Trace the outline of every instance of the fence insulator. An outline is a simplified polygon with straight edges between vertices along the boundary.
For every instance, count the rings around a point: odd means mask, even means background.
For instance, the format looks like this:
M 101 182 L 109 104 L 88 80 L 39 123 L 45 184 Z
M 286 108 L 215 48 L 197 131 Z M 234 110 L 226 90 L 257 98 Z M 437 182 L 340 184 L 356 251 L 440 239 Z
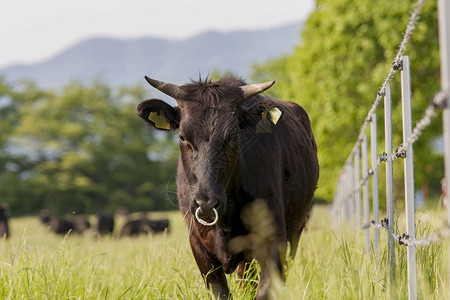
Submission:
M 448 97 L 448 92 L 442 91 L 442 90 L 440 91 L 431 97 L 430 102 L 431 105 L 436 108 L 443 110 L 446 108 L 447 108 L 447 101 L 446 101 L 449 96 Z
M 395 151 L 395 157 L 398 158 L 406 158 L 406 150 L 399 150 L 403 147 L 401 146 L 399 146 Z
M 380 154 L 379 157 L 379 161 L 381 161 L 386 162 L 388 159 L 388 154 L 385 152 L 384 152 Z
M 403 234 L 399 239 L 399 241 L 398 239 L 399 245 L 406 245 L 407 247 L 408 243 L 407 240 L 409 240 L 409 235 L 408 235 L 404 233 Z
M 403 60 L 401 59 L 394 61 L 392 65 L 394 70 L 402 71 L 403 69 Z

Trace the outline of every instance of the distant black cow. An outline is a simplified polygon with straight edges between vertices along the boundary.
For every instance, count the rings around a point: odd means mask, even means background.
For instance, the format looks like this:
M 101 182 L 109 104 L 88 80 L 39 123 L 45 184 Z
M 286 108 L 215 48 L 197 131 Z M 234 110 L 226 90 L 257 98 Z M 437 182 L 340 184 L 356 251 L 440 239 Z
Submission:
M 114 217 L 110 214 L 98 214 L 97 217 L 97 226 L 96 231 L 100 234 L 109 234 L 113 233 L 115 221 L 114 222 Z
M 48 209 L 44 209 L 39 212 L 38 216 L 41 222 L 48 227 L 52 231 L 57 234 L 66 234 L 71 230 L 75 230 L 75 225 L 73 221 L 67 220 L 63 218 L 52 215 L 52 214 Z
M 154 233 L 161 233 L 159 232 L 169 231 L 169 220 L 167 219 L 160 219 L 158 220 L 147 220 L 150 227 Z
M 122 228 L 120 233 L 120 237 L 129 236 L 135 236 L 143 234 L 159 233 L 164 231 L 169 230 L 169 219 L 151 220 L 147 218 L 143 218 L 136 220 L 128 221 Z
M 67 234 L 69 231 L 73 231 L 75 228 L 74 222 L 65 219 L 60 217 L 52 216 L 50 218 L 49 226 L 52 231 L 57 234 Z
M 4 204 L 0 206 L 0 238 L 6 238 L 10 237 L 9 229 L 8 224 L 8 214 L 9 206 L 8 204 Z

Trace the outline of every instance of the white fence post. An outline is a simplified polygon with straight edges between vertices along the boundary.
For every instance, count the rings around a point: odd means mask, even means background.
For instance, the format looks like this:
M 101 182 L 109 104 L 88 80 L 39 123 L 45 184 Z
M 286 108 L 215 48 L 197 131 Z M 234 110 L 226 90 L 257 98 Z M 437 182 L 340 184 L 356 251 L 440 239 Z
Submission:
M 342 197 L 345 204 L 345 221 L 348 222 L 349 222 L 351 218 L 350 213 L 350 208 L 348 194 L 349 191 L 348 186 L 349 176 L 348 171 L 348 167 L 346 164 L 343 169 L 344 178 L 343 183 L 343 188 Z
M 450 185 L 450 1 L 446 0 L 438 0 L 439 31 L 440 55 L 441 77 L 441 90 L 445 91 L 447 94 L 446 106 L 443 111 L 443 128 L 444 150 L 445 182 L 446 186 L 447 214 L 447 225 L 450 226 L 450 196 L 448 192 Z M 450 298 L 450 280 L 448 280 L 448 293 L 447 297 Z M 448 256 L 450 259 L 450 248 L 449 246 Z M 449 279 L 450 277 L 450 265 L 449 267 Z
M 375 222 L 379 222 L 379 211 L 378 176 L 378 171 L 377 166 L 378 162 L 377 143 L 377 118 L 375 112 L 371 117 L 370 128 L 371 150 L 371 166 L 373 171 L 372 176 L 372 192 L 373 214 L 373 219 Z M 379 228 L 374 227 L 374 250 L 377 257 L 379 253 Z
M 389 230 L 394 230 L 394 216 L 393 193 L 393 162 L 387 156 L 386 165 L 386 204 L 388 224 L 387 241 L 388 239 L 388 255 L 389 277 L 392 284 L 394 282 L 395 274 L 394 240 L 394 239 L 390 233 Z M 391 90 L 390 85 L 387 85 L 385 90 L 384 105 L 385 136 L 385 152 L 389 157 L 392 152 L 392 123 L 391 94 Z
M 414 178 L 413 155 L 413 146 L 412 143 L 406 151 L 406 156 L 404 160 L 405 195 L 406 223 L 406 228 L 407 234 L 411 239 L 415 239 L 415 223 L 414 190 Z M 402 59 L 401 84 L 402 98 L 402 115 L 403 127 L 403 143 L 405 144 L 408 139 L 412 134 L 411 100 L 410 63 L 409 56 L 403 56 Z M 416 246 L 412 245 L 407 247 L 408 275 L 408 298 L 411 300 L 417 300 L 417 278 L 416 255 Z
M 354 185 L 353 187 L 354 181 L 353 166 L 350 160 L 347 166 L 347 176 L 348 174 L 347 183 L 347 191 L 346 195 L 348 198 L 349 217 L 349 221 L 354 222 L 355 211 L 354 208 L 354 192 L 353 194 Z
M 368 147 L 367 136 L 365 133 L 361 144 L 362 160 L 362 180 L 366 179 L 363 186 L 363 216 L 365 225 L 369 225 L 370 221 L 370 217 L 369 194 L 369 183 L 366 177 L 368 174 Z M 365 243 L 366 251 L 370 254 L 370 225 L 365 230 Z
M 354 161 L 353 159 L 354 167 L 353 165 L 354 171 L 354 176 L 355 198 L 355 210 L 356 224 L 359 228 L 362 224 L 361 219 L 361 188 L 360 186 L 361 178 L 360 172 L 361 174 L 360 155 L 360 151 L 359 147 L 358 147 L 354 156 Z

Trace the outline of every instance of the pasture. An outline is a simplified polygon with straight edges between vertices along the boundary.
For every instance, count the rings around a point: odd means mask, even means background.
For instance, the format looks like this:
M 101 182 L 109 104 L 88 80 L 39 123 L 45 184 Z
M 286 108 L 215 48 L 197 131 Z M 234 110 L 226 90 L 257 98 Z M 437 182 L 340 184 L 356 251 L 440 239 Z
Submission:
M 169 217 L 172 230 L 167 234 L 129 238 L 103 237 L 99 239 L 88 233 L 84 235 L 71 234 L 65 238 L 48 232 L 35 217 L 12 218 L 10 223 L 12 238 L 7 241 L 0 241 L 0 298 L 5 299 L 208 299 L 209 293 L 205 288 L 192 255 L 187 238 L 187 229 L 179 212 L 153 213 L 150 217 Z M 392 294 L 398 299 L 407 299 L 406 268 L 406 248 L 396 245 L 396 282 L 393 289 L 388 283 L 386 268 L 386 233 L 381 231 L 381 248 L 380 259 L 364 252 L 364 232 L 348 227 L 334 227 L 328 216 L 328 206 L 316 205 L 307 228 L 302 237 L 296 259 L 290 262 L 286 286 L 277 285 L 276 295 L 278 299 L 391 299 Z M 419 299 L 445 299 L 447 294 L 447 244 L 443 242 L 424 248 L 418 248 L 418 267 Z M 417 211 L 418 236 L 426 235 L 442 225 L 441 220 L 445 219 L 444 212 L 436 209 Z M 241 289 L 234 274 L 228 278 L 234 299 L 251 299 L 255 291 L 250 288 Z M 400 215 L 398 224 L 404 224 Z M 398 228 L 399 232 L 403 232 L 405 228 Z

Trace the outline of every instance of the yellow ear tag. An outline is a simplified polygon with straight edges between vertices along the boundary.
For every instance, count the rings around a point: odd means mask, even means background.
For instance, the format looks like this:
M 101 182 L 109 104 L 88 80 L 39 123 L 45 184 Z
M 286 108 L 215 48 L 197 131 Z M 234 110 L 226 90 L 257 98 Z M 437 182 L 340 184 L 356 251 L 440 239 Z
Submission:
M 269 111 L 269 115 L 270 113 L 272 123 L 276 125 L 282 114 L 281 110 L 280 110 L 276 107 L 275 107 L 270 110 Z
M 267 118 L 267 111 L 266 113 L 265 111 L 261 113 L 261 119 L 256 125 L 256 133 L 272 133 L 272 125 L 270 122 Z
M 160 113 L 155 112 L 151 112 L 149 115 L 148 119 L 154 123 L 156 128 L 168 130 L 170 130 L 170 123 L 168 119 L 167 119 L 162 111 L 158 112 Z

